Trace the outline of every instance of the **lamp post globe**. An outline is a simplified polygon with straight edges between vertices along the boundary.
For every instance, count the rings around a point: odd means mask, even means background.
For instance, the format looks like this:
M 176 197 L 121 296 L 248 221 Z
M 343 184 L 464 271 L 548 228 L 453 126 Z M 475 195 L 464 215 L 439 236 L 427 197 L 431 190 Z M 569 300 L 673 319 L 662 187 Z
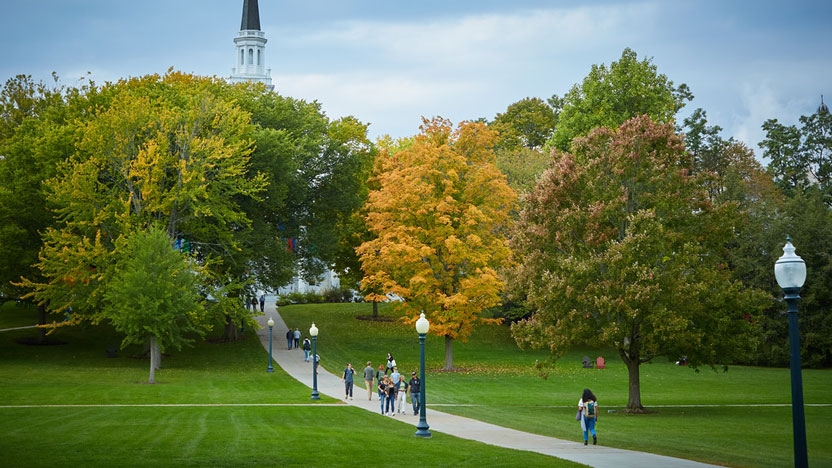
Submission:
M 273 372 L 272 346 L 273 332 L 274 320 L 270 317 L 267 323 L 269 330 L 269 357 L 267 369 L 268 374 Z
M 312 338 L 313 348 L 312 364 L 313 370 L 313 388 L 310 400 L 319 400 L 320 398 L 317 388 L 317 373 L 318 357 L 316 349 L 317 337 L 318 333 L 318 329 L 313 322 L 309 330 L 309 333 Z
M 429 426 L 426 421 L 425 394 L 426 394 L 425 381 L 425 349 L 424 347 L 426 335 L 429 329 L 429 323 L 423 311 L 415 325 L 420 341 L 420 371 L 421 391 L 419 396 L 420 414 L 420 418 L 415 436 L 428 438 L 432 436 L 429 430 Z
M 798 315 L 798 308 L 799 292 L 806 279 L 806 266 L 804 261 L 795 254 L 795 248 L 787 236 L 787 242 L 783 248 L 784 254 L 775 262 L 775 276 L 778 283 L 784 292 L 784 297 L 788 307 L 788 316 L 792 405 L 794 453 L 794 466 L 801 468 L 808 467 L 806 436 L 802 382 L 802 371 Z

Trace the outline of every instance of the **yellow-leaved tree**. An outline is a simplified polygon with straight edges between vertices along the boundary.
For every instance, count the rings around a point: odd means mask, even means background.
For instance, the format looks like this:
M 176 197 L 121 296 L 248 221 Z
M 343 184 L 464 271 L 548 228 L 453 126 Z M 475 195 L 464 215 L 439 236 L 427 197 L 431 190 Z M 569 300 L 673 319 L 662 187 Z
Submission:
M 378 155 L 366 209 L 366 225 L 374 237 L 356 248 L 364 275 L 362 288 L 368 300 L 376 300 L 391 292 L 404 300 L 397 305 L 407 323 L 413 323 L 423 310 L 431 323 L 430 333 L 445 337 L 445 369 L 453 369 L 453 340 L 466 340 L 476 322 L 494 320 L 482 318 L 482 311 L 499 304 L 504 282 L 497 272 L 511 260 L 506 233 L 510 213 L 515 206 L 517 196 L 495 164 L 496 133 L 482 123 L 462 122 L 454 129 L 449 120 L 436 118 L 423 120 L 420 133 L 403 144 L 383 147 Z

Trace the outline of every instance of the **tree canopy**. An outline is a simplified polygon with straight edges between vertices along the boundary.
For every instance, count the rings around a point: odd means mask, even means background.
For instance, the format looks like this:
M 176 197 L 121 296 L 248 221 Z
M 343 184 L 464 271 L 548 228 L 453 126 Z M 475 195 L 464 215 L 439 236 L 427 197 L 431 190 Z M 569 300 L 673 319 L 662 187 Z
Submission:
M 461 122 L 454 131 L 449 121 L 436 118 L 424 121 L 419 135 L 397 148 L 383 148 L 379 154 L 366 208 L 366 224 L 373 237 L 357 249 L 365 276 L 362 286 L 368 300 L 374 300 L 378 292 L 391 292 L 405 299 L 399 305 L 407 319 L 414 322 L 423 310 L 431 323 L 430 333 L 445 338 L 445 367 L 453 368 L 452 342 L 457 339 L 466 340 L 477 320 L 483 320 L 482 311 L 499 303 L 503 282 L 497 271 L 509 260 L 509 251 L 505 235 L 510 212 L 516 201 L 516 195 L 495 165 L 493 146 L 497 135 L 482 123 Z
M 609 65 L 593 65 L 589 73 L 580 84 L 572 87 L 561 101 L 556 97 L 552 98 L 562 106 L 553 135 L 548 145 L 566 152 L 574 137 L 587 135 L 591 130 L 597 127 L 615 128 L 631 118 L 647 114 L 655 121 L 664 123 L 672 122 L 678 111 L 683 108 L 684 102 L 692 99 L 692 95 L 685 83 L 677 86 L 663 74 L 659 74 L 651 59 L 638 60 L 637 53 L 626 47 L 618 62 L 613 62 Z
M 188 257 L 173 249 L 173 240 L 160 228 L 153 226 L 146 230 L 136 231 L 127 238 L 121 238 L 116 247 L 117 258 L 112 279 L 105 288 L 103 304 L 106 314 L 117 331 L 124 333 L 122 347 L 132 343 L 150 345 L 151 360 L 148 383 L 155 383 L 155 370 L 159 368 L 162 352 L 169 347 L 181 349 L 182 345 L 191 343 L 195 337 L 201 337 L 210 325 L 199 289 L 199 266 Z
M 628 411 L 641 412 L 639 365 L 663 354 L 675 358 L 685 354 L 693 365 L 726 363 L 744 352 L 754 340 L 754 315 L 767 303 L 769 297 L 732 279 L 722 255 L 722 244 L 730 239 L 732 220 L 710 202 L 701 177 L 692 174 L 690 157 L 670 124 L 657 124 L 645 115 L 628 120 L 616 130 L 600 128 L 572 142 L 572 153 L 556 153 L 554 166 L 546 172 L 534 192 L 527 197 L 512 242 L 518 256 L 513 290 L 522 291 L 536 311 L 531 318 L 515 323 L 511 329 L 520 346 L 547 347 L 556 356 L 575 344 L 615 347 L 628 369 L 630 378 Z

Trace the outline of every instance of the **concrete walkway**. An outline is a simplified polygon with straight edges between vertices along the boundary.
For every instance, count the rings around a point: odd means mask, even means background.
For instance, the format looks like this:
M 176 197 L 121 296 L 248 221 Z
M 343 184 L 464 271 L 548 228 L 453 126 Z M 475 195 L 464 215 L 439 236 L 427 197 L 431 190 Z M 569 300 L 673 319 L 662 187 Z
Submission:
M 430 409 L 430 382 L 426 381 L 427 398 L 426 417 L 430 432 L 438 432 L 506 448 L 531 451 L 572 461 L 597 468 L 635 468 L 652 467 L 675 468 L 700 468 L 716 466 L 687 460 L 646 453 L 593 445 L 585 446 L 580 441 L 564 440 L 528 433 Z M 312 388 L 312 362 L 304 362 L 302 349 L 288 351 L 285 336 L 288 329 L 273 305 L 265 307 L 265 314 L 257 317 L 262 329 L 258 331 L 258 335 L 266 350 L 269 344 L 269 333 L 267 323 L 269 316 L 274 320 L 272 356 L 276 363 L 295 379 Z M 341 400 L 345 403 L 373 412 L 377 415 L 415 426 L 420 419 L 411 412 L 393 417 L 380 415 L 380 405 L 375 391 L 373 401 L 368 401 L 362 373 L 364 362 L 353 363 L 356 368 L 355 384 L 353 400 L 343 400 L 344 386 L 340 378 L 319 367 L 317 386 L 319 393 Z M 303 336 L 308 335 L 308 330 L 302 330 Z

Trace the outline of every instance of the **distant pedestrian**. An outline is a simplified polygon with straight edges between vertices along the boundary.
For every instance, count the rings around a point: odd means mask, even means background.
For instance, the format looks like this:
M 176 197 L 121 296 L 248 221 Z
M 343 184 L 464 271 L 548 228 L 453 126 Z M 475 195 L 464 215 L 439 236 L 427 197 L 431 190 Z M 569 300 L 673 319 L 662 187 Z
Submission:
M 588 445 L 588 434 L 591 433 L 593 440 L 593 445 L 597 445 L 596 426 L 598 411 L 597 398 L 588 388 L 583 391 L 582 397 L 579 402 L 578 407 L 581 414 L 581 426 L 583 434 L 584 445 Z
M 380 378 L 378 380 L 377 389 L 380 402 L 381 415 L 385 414 L 385 403 L 387 392 L 387 381 L 388 379 L 386 375 L 385 376 L 381 370 L 379 374 Z M 383 371 L 383 366 L 381 366 L 381 367 Z
M 256 297 L 252 297 L 251 300 L 252 311 L 255 312 L 257 311 L 257 306 L 258 302 Z
M 292 349 L 293 345 L 294 334 L 291 329 L 289 329 L 286 334 L 286 336 L 288 348 L 290 350 Z
M 264 312 L 265 302 L 265 296 L 263 293 L 260 297 L 259 302 L 261 312 Z
M 394 385 L 398 385 L 401 378 L 402 377 L 398 370 L 398 368 L 394 366 L 393 371 L 390 375 L 391 380 Z
M 309 338 L 304 338 L 302 346 L 302 348 L 304 351 L 304 358 L 305 362 L 309 362 L 310 358 L 311 350 L 312 347 Z
M 392 370 L 397 365 L 396 362 L 391 353 L 387 353 L 387 360 L 385 373 Z
M 405 380 L 404 376 L 401 376 L 397 385 L 396 386 L 396 400 L 398 407 L 398 412 L 406 415 L 405 405 L 407 396 L 408 384 Z
M 420 401 L 421 389 L 421 384 L 420 380 L 415 371 L 411 373 L 412 377 L 409 383 L 411 398 L 414 415 L 418 414 L 420 410 L 421 400 Z
M 296 328 L 293 334 L 293 340 L 294 348 L 298 350 L 300 343 L 301 334 L 298 328 Z
M 388 376 L 387 381 L 387 389 L 386 400 L 386 408 L 388 416 L 395 416 L 395 407 L 396 391 L 395 386 L 392 381 Z
M 353 390 L 355 369 L 353 368 L 351 363 L 348 363 L 346 368 L 344 370 L 342 378 L 342 381 L 345 385 L 345 399 L 353 400 Z
M 368 401 L 372 399 L 373 388 L 374 376 L 374 370 L 372 366 L 371 361 L 368 361 L 363 371 L 364 379 L 368 394 Z

